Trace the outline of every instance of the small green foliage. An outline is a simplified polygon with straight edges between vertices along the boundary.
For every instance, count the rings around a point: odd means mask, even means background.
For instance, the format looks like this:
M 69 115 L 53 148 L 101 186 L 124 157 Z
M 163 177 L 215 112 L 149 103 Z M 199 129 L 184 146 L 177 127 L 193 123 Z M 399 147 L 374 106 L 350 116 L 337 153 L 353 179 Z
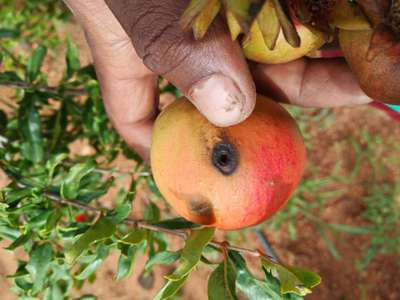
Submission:
M 154 298 L 154 300 L 160 300 L 169 299 L 175 295 L 180 289 L 188 278 L 189 274 L 175 281 L 168 281 L 164 286 L 157 294 Z
M 91 244 L 111 237 L 114 233 L 116 229 L 115 225 L 113 224 L 111 220 L 105 217 L 102 217 L 82 235 L 78 239 L 69 250 L 65 253 L 65 257 L 68 264 L 74 263 L 79 256 L 82 255 L 85 250 L 88 249 Z
M 214 234 L 215 229 L 211 228 L 204 228 L 206 229 L 194 230 L 189 238 L 186 243 L 183 249 L 178 267 L 172 274 L 166 276 L 167 279 L 171 281 L 177 281 L 181 279 L 191 272 L 197 265 L 200 261 L 201 256 L 204 248 L 211 240 Z
M 39 73 L 41 67 L 46 54 L 47 50 L 46 48 L 42 46 L 38 46 L 33 52 L 28 62 L 26 72 L 27 70 L 27 78 L 29 82 L 33 82 L 37 77 Z
M 208 299 L 213 300 L 223 299 L 232 300 L 237 299 L 236 292 L 236 272 L 235 268 L 232 263 L 229 259 L 225 259 L 223 263 L 219 264 L 215 269 L 210 276 L 208 280 Z

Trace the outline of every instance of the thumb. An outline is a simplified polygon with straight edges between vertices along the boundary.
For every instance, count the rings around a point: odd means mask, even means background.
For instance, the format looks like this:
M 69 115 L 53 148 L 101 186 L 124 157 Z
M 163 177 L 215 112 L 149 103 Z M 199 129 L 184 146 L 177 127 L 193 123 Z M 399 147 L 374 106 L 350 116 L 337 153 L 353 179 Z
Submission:
M 238 44 L 233 42 L 224 24 L 219 20 L 213 23 L 205 37 L 199 41 L 194 40 L 192 32 L 183 32 L 179 25 L 179 20 L 188 2 L 183 0 L 106 0 L 107 4 L 131 39 L 134 47 L 146 66 L 154 72 L 164 77 L 176 86 L 199 110 L 208 120 L 218 126 L 228 126 L 236 124 L 247 118 L 251 113 L 255 105 L 256 95 L 255 87 L 248 67 Z

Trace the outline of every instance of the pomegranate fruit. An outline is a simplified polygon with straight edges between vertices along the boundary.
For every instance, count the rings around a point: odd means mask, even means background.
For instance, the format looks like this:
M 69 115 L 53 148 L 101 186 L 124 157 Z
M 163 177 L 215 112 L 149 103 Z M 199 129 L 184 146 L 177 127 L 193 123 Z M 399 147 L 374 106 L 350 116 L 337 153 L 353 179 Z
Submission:
M 387 0 L 360 0 L 358 3 L 368 17 L 372 25 L 373 30 L 357 31 L 353 31 L 341 30 L 339 34 L 339 41 L 345 57 L 352 70 L 357 77 L 363 90 L 372 98 L 388 103 L 395 104 L 400 104 L 400 86 L 399 82 L 400 74 L 400 0 L 395 0 L 391 1 Z
M 224 128 L 217 127 L 207 121 L 187 99 L 180 99 L 168 106 L 158 117 L 155 123 L 151 151 L 151 165 L 155 181 L 162 194 L 179 215 L 193 222 L 226 230 L 232 230 L 251 226 L 262 222 L 283 207 L 298 184 L 302 176 L 306 161 L 306 152 L 301 135 L 294 120 L 282 106 L 270 99 L 258 95 L 255 111 L 244 123 Z

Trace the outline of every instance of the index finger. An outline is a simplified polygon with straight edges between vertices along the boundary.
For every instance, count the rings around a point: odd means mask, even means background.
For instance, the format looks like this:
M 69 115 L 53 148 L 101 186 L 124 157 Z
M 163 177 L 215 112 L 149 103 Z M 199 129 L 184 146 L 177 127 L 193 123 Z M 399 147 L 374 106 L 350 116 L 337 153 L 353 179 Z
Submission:
M 355 76 L 349 68 L 344 59 L 340 58 L 334 58 L 328 59 L 324 58 L 318 59 L 303 58 L 286 64 L 270 65 L 253 64 L 251 68 L 254 79 L 256 83 L 258 92 L 274 98 L 279 101 L 306 107 L 332 107 L 365 104 L 373 101 L 361 89 Z

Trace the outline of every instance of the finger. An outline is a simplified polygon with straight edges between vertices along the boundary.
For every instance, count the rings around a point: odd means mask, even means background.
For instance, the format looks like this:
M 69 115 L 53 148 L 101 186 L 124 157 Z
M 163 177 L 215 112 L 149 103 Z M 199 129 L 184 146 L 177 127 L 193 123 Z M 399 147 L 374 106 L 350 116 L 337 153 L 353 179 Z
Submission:
M 154 72 L 163 76 L 180 89 L 187 98 L 213 123 L 219 126 L 226 126 L 238 123 L 248 117 L 254 108 L 256 96 L 255 89 L 248 67 L 238 45 L 232 41 L 228 32 L 221 21 L 214 22 L 205 37 L 199 41 L 195 41 L 191 32 L 183 32 L 179 26 L 178 22 L 188 2 L 181 0 L 105 0 L 131 39 L 138 54 L 143 60 L 145 65 Z
M 136 53 L 129 38 L 103 0 L 92 0 L 88 1 L 68 0 L 67 3 L 83 27 L 91 50 L 107 113 L 115 128 L 128 145 L 136 150 L 143 158 L 148 159 L 153 121 L 156 115 L 157 107 L 157 85 L 155 76 L 143 63 Z
M 307 107 L 334 107 L 348 105 L 354 105 L 368 103 L 372 101 L 361 89 L 355 76 L 350 70 L 344 60 L 340 58 L 324 59 L 310 59 L 304 58 L 286 64 L 276 65 L 252 65 L 251 69 L 259 92 L 281 101 Z

